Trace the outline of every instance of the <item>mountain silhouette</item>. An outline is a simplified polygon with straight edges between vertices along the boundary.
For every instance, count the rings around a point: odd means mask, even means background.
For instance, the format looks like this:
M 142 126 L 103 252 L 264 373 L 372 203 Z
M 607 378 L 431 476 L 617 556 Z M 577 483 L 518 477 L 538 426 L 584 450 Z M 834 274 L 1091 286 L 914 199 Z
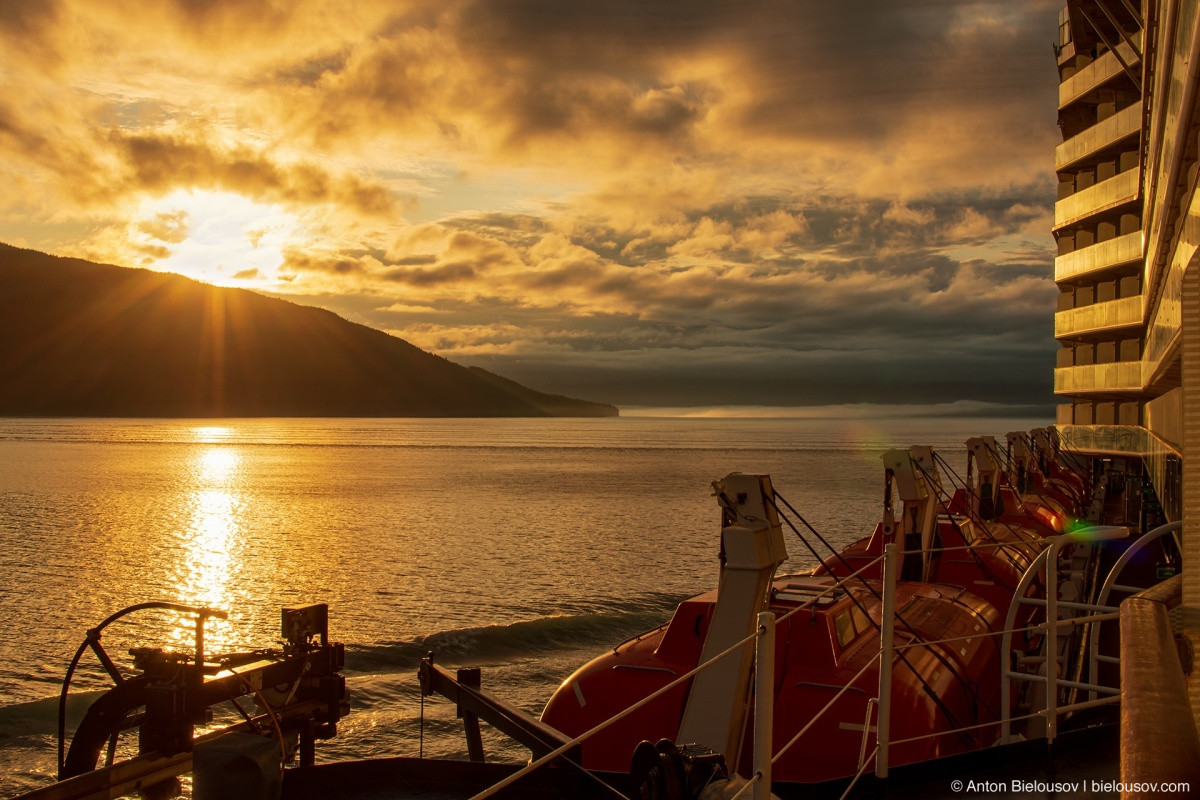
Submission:
M 160 417 L 269 416 L 412 416 L 423 417 L 556 416 L 616 416 L 617 407 L 538 392 L 478 368 L 467 368 L 424 351 L 399 338 L 344 319 L 331 312 L 261 295 L 247 290 L 214 287 L 178 275 L 93 263 L 0 244 L 0 415 Z

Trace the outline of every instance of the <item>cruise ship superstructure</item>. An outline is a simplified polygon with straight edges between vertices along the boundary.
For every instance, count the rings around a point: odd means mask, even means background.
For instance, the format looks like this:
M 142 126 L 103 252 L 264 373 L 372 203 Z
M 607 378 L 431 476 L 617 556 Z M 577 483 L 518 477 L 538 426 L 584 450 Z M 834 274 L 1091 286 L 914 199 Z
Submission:
M 1196 264 L 1200 233 L 1200 198 L 1196 193 L 1198 171 L 1200 31 L 1197 0 L 1069 0 L 1060 14 L 1056 52 L 1059 75 L 1059 121 L 1063 139 L 1054 152 L 1058 186 L 1054 227 L 1056 242 L 1055 279 L 1060 291 L 1053 332 L 1060 344 L 1054 382 L 1060 401 L 1056 424 L 1067 448 L 1123 465 L 1144 463 L 1143 482 L 1130 497 L 1131 524 L 1182 521 L 1183 587 L 1175 622 L 1185 630 L 1178 640 L 1180 670 L 1191 673 L 1190 654 L 1200 647 L 1200 564 L 1200 454 L 1187 455 L 1200 447 L 1200 264 Z M 1200 680 L 1191 679 L 1189 692 L 1193 721 L 1200 719 Z

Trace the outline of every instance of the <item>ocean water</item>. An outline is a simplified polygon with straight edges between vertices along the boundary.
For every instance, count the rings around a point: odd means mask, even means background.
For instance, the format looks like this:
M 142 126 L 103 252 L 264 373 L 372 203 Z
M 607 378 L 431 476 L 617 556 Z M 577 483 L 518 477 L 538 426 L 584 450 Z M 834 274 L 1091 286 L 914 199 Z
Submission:
M 329 603 L 331 638 L 346 643 L 351 712 L 335 740 L 318 744 L 318 760 L 397 755 L 466 756 L 461 727 L 449 702 L 430 697 L 422 709 L 415 675 L 419 658 L 430 650 L 443 666 L 481 666 L 485 688 L 535 715 L 562 679 L 603 649 L 666 620 L 680 600 L 716 584 L 720 518 L 709 483 L 733 471 L 771 473 L 776 489 L 828 540 L 840 546 L 870 533 L 881 512 L 883 472 L 879 455 L 889 447 L 929 443 L 961 472 L 967 437 L 1040 427 L 1042 420 L 994 418 L 847 418 L 833 419 L 685 419 L 636 417 L 588 420 L 116 420 L 0 419 L 0 796 L 47 784 L 55 775 L 57 694 L 65 668 L 87 629 L 126 605 L 157 599 L 219 607 L 229 616 L 207 627 L 208 653 L 270 646 L 279 639 L 279 607 L 314 602 Z M 175 615 L 155 612 L 110 627 L 103 644 L 122 665 L 130 645 L 191 648 L 191 623 Z M 109 682 L 87 658 L 70 715 L 75 719 Z M 524 759 L 528 754 L 485 728 L 485 748 L 493 759 Z M 790 571 L 812 566 L 812 557 L 789 537 Z

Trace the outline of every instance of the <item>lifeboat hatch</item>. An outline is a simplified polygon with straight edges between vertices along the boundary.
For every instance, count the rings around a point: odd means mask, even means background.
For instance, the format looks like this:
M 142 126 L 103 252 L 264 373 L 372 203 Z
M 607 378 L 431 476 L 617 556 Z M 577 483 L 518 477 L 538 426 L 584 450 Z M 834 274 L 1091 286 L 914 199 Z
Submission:
M 810 603 L 819 607 L 829 606 L 847 596 L 846 589 L 839 587 L 833 588 L 827 583 L 816 581 L 807 582 L 789 582 L 782 587 L 775 590 L 772 597 L 776 600 L 787 601 L 799 603 Z

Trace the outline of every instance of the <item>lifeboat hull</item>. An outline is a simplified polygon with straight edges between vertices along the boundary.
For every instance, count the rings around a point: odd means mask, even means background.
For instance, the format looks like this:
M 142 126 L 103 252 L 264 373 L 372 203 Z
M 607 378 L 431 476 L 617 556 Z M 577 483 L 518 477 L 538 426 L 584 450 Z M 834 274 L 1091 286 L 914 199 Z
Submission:
M 830 578 L 795 576 L 776 579 L 770 609 L 777 615 L 773 752 L 787 748 L 773 767 L 776 781 L 812 783 L 855 775 L 865 732 L 867 752 L 875 746 L 874 719 L 868 719 L 868 708 L 878 696 L 881 607 L 878 581 L 864 582 L 860 588 L 833 589 L 833 599 L 787 614 L 835 582 Z M 892 740 L 915 739 L 891 749 L 892 764 L 913 763 L 990 745 L 995 740 L 996 730 L 951 734 L 950 729 L 998 721 L 1000 660 L 995 637 L 984 636 L 1003 624 L 992 604 L 960 587 L 902 582 L 897 589 L 896 651 L 893 657 Z M 568 735 L 577 736 L 648 697 L 697 665 L 717 594 L 712 592 L 682 603 L 669 623 L 594 659 L 563 682 L 544 709 L 542 720 Z M 628 772 L 634 749 L 640 740 L 676 739 L 690 686 L 686 683 L 643 706 L 582 746 L 583 767 L 598 770 Z M 748 734 L 741 750 L 746 769 L 752 748 Z M 921 644 L 947 638 L 959 639 L 948 644 Z

